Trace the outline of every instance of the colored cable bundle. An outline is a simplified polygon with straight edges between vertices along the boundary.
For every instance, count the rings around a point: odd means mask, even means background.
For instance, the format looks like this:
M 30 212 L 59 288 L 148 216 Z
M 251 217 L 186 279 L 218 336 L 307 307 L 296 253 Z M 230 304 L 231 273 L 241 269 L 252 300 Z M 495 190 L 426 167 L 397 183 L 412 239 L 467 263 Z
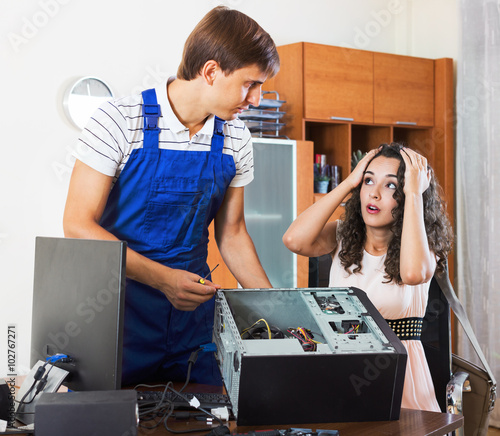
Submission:
M 321 342 L 316 341 L 313 339 L 314 337 L 310 330 L 306 329 L 302 327 L 294 328 L 289 328 L 287 331 L 295 337 L 300 341 L 304 351 L 317 351 L 317 344 L 321 344 Z
M 358 332 L 360 325 L 358 324 L 351 324 L 350 327 L 350 329 L 343 334 L 350 334 L 354 333 L 354 334 L 358 333 Z

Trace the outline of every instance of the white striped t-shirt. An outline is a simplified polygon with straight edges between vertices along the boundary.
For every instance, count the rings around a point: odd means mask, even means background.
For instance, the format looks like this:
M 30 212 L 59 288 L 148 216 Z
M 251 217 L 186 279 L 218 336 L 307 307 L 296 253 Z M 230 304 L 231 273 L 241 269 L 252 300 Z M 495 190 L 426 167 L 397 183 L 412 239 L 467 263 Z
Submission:
M 111 176 L 116 180 L 123 169 L 132 151 L 143 147 L 143 135 L 142 94 L 138 94 L 105 103 L 98 109 L 90 119 L 80 135 L 77 146 L 73 154 L 77 159 L 96 170 L 106 175 Z M 210 116 L 201 130 L 190 139 L 188 130 L 176 117 L 167 98 L 166 83 L 155 88 L 158 102 L 161 107 L 161 116 L 158 121 L 160 130 L 159 139 L 159 148 L 166 149 L 192 151 L 208 151 L 211 145 L 214 123 L 214 115 Z M 227 121 L 224 125 L 224 140 L 223 153 L 233 156 L 237 173 L 229 185 L 233 187 L 245 186 L 253 180 L 253 151 L 250 131 L 240 119 Z

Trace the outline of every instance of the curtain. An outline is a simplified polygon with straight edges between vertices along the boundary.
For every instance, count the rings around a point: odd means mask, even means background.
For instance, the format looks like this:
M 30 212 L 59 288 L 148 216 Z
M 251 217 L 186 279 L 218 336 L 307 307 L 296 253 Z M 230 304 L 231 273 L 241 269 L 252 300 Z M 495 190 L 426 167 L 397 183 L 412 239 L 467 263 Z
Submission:
M 456 125 L 457 133 L 456 161 L 457 167 L 456 198 L 457 264 L 456 285 L 457 292 L 467 312 L 476 335 L 497 380 L 500 381 L 500 0 L 460 0 L 461 22 L 462 26 L 457 69 Z M 458 354 L 474 362 L 479 360 L 459 327 L 458 344 Z M 490 425 L 500 427 L 500 406 L 498 402 L 490 418 Z

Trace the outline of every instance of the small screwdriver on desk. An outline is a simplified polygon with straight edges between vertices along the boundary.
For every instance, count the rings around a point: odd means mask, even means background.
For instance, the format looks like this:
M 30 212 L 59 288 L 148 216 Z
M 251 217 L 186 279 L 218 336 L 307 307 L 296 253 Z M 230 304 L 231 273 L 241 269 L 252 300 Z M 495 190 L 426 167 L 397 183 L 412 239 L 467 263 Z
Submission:
M 204 284 L 206 279 L 207 279 L 207 277 L 220 265 L 218 264 L 203 278 L 201 278 L 197 281 L 201 284 Z

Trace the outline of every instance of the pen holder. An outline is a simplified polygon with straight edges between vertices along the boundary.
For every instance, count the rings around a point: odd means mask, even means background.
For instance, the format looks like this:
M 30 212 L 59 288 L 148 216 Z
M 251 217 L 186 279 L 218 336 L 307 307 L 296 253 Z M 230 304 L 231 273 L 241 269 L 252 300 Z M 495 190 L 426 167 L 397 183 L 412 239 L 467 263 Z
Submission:
M 334 189 L 340 184 L 341 180 L 341 167 L 337 165 L 334 165 L 330 166 L 331 177 L 330 182 L 330 190 Z

